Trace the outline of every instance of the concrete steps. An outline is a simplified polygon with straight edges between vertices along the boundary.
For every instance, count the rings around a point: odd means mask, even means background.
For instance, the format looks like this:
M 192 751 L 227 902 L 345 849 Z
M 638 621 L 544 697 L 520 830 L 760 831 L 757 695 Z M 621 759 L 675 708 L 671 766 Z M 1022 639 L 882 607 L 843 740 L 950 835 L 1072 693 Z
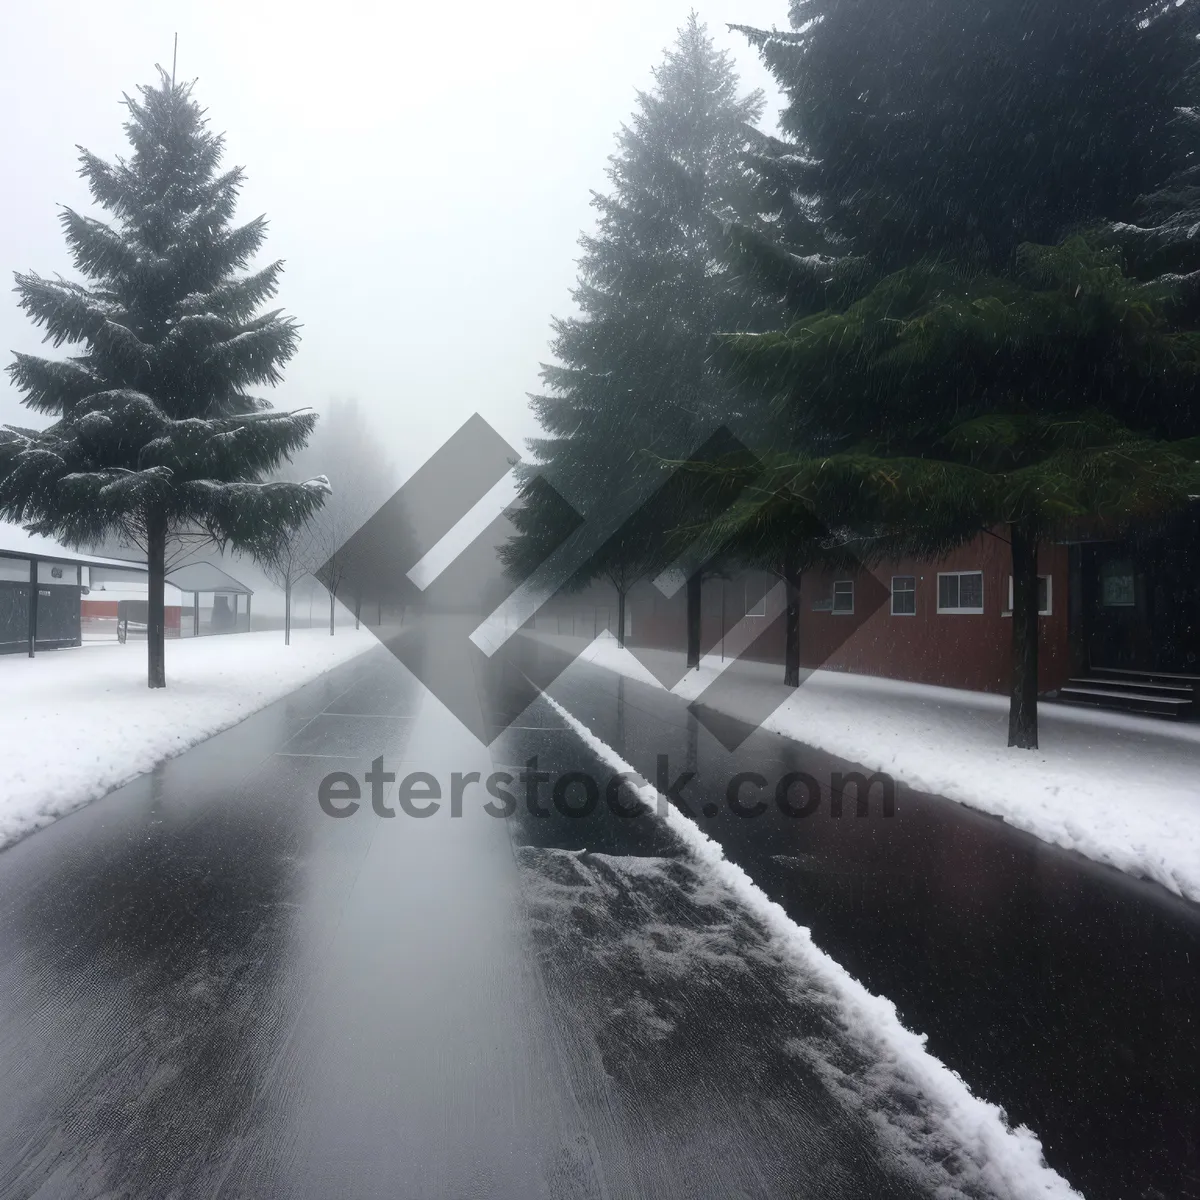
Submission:
M 1200 676 L 1163 672 L 1148 672 L 1119 668 L 1094 668 L 1087 676 L 1071 679 L 1054 697 L 1061 702 L 1174 719 L 1184 718 L 1200 713 Z

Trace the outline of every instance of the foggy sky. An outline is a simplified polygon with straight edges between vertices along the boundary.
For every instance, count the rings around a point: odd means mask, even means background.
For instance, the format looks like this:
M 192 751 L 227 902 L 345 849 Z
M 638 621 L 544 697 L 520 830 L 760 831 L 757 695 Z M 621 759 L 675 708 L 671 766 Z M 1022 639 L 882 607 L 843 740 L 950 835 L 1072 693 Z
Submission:
M 266 393 L 279 408 L 324 407 L 335 396 L 358 396 L 405 477 L 474 410 L 482 413 L 515 447 L 536 430 L 524 394 L 538 388 L 537 365 L 548 357 L 549 317 L 569 314 L 579 231 L 594 224 L 589 189 L 606 190 L 604 171 L 616 134 L 689 11 L 688 0 L 515 0 L 510 4 L 295 4 L 249 0 L 198 3 L 9 1 L 0 25 L 0 271 L 9 283 L 14 269 L 73 274 L 57 220 L 59 202 L 99 216 L 76 172 L 76 142 L 107 158 L 126 151 L 121 93 L 155 80 L 155 62 L 170 69 L 173 33 L 179 31 L 178 78 L 197 80 L 194 95 L 227 137 L 227 163 L 248 169 L 238 220 L 266 212 L 271 225 L 260 263 L 282 256 L 287 264 L 278 303 L 303 324 L 303 342 L 280 387 Z M 725 22 L 787 26 L 787 0 L 700 0 L 696 8 L 718 43 L 734 52 L 745 90 L 763 86 L 769 98 L 764 123 L 772 128 L 781 102 L 758 58 Z M 7 366 L 11 350 L 68 354 L 46 348 L 6 286 L 0 289 L 0 359 Z M 45 424 L 22 406 L 6 375 L 0 378 L 0 423 Z

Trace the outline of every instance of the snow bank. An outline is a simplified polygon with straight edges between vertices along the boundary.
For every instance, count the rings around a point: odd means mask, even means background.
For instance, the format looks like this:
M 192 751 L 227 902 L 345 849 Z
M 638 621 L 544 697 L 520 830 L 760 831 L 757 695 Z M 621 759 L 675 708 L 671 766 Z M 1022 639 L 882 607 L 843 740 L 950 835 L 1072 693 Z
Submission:
M 1200 726 L 1047 703 L 1040 705 L 1040 750 L 1030 751 L 1007 748 L 1007 697 L 829 671 L 814 671 L 797 690 L 783 690 L 776 666 L 740 665 L 738 670 L 752 677 L 740 689 L 773 688 L 783 701 L 762 727 L 871 769 L 887 772 L 915 789 L 940 795 L 1000 817 L 1045 841 L 1156 882 L 1176 894 L 1200 903 Z M 660 686 L 630 652 L 618 649 L 612 636 L 600 636 L 580 658 L 656 687 Z M 692 700 L 720 673 L 720 664 L 708 660 L 673 689 L 676 695 Z M 739 691 L 731 689 L 722 705 L 735 717 Z
M 279 631 L 166 642 L 166 690 L 146 688 L 146 643 L 101 644 L 41 653 L 34 660 L 22 655 L 0 656 L 0 688 L 6 700 L 0 711 L 0 745 L 3 749 L 0 789 L 0 848 L 104 794 L 296 689 L 303 683 L 378 644 L 369 630 L 340 630 L 332 639 L 324 629 L 292 631 L 292 646 L 285 646 Z
M 891 1001 L 873 994 L 813 943 L 809 931 L 793 922 L 779 905 L 769 899 L 742 869 L 726 859 L 720 846 L 678 810 L 668 804 L 665 819 L 708 879 L 734 896 L 765 929 L 769 950 L 790 972 L 797 1001 L 825 1006 L 839 1028 L 837 1040 L 792 1038 L 784 1048 L 817 1072 L 841 1102 L 872 1124 L 881 1141 L 916 1183 L 941 1197 L 990 1195 L 1004 1200 L 1033 1197 L 1080 1197 L 1064 1178 L 1045 1163 L 1037 1136 L 1025 1126 L 1010 1128 L 1002 1110 L 974 1096 L 962 1079 L 925 1050 L 925 1037 L 904 1028 Z M 615 770 L 639 774 L 567 710 L 547 696 L 547 700 L 598 756 Z M 645 780 L 636 792 L 651 811 L 658 811 L 659 795 Z M 662 869 L 659 860 L 643 860 L 636 870 Z

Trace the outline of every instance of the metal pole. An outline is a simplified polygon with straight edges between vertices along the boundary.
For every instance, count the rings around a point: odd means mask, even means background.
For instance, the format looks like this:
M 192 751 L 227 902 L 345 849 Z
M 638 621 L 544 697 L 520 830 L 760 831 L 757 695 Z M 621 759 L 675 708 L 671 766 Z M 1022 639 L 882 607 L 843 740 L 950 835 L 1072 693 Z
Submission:
M 38 561 L 36 557 L 30 557 L 30 593 L 28 609 L 28 657 L 33 658 L 35 653 L 38 599 Z

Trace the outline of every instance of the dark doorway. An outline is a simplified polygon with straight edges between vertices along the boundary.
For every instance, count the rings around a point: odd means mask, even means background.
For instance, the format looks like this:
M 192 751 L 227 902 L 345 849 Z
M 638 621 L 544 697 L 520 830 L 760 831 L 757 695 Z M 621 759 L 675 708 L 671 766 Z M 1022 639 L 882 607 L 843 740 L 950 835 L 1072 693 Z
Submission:
M 1088 666 L 1200 674 L 1200 512 L 1189 512 L 1152 526 L 1137 529 L 1122 540 L 1081 545 L 1079 578 L 1082 592 L 1078 615 L 1083 627 L 1078 631 Z

